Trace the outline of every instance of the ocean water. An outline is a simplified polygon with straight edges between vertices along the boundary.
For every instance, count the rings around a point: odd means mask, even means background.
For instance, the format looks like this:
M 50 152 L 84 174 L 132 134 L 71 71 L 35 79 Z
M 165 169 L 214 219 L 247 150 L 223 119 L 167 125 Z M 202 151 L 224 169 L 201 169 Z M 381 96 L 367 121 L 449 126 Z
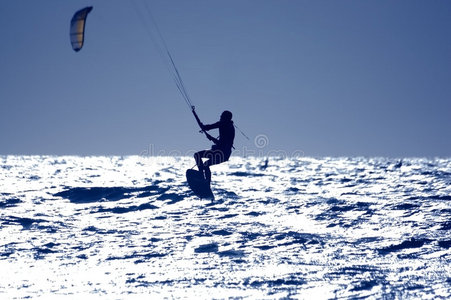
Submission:
M 40 298 L 80 298 L 84 296 L 104 299 L 163 298 L 328 299 L 332 298 L 447 299 L 451 298 L 451 159 L 326 158 L 269 159 L 266 167 L 263 158 L 233 158 L 227 163 L 212 168 L 214 200 L 199 199 L 192 194 L 185 180 L 185 170 L 194 166 L 193 158 L 185 157 L 138 157 L 0 156 L 0 299 Z

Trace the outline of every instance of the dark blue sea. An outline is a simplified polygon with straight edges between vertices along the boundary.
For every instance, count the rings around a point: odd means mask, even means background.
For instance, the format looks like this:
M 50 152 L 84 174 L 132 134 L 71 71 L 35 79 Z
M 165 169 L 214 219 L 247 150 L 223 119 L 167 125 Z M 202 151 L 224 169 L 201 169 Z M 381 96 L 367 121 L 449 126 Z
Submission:
M 48 298 L 143 299 L 177 298 L 203 299 L 451 299 L 451 159 L 327 158 L 267 158 L 232 158 L 229 162 L 212 168 L 213 174 L 212 189 L 216 199 L 200 199 L 193 195 L 186 182 L 185 171 L 195 165 L 191 157 L 144 157 L 0 156 L 0 299 Z

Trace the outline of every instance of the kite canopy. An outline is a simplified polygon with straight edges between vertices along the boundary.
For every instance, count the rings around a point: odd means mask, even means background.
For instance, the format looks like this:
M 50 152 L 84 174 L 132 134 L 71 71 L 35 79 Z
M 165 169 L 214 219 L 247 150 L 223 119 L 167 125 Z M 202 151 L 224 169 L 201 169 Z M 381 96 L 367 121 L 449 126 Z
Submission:
M 90 13 L 93 8 L 94 7 L 90 6 L 82 9 L 76 12 L 73 17 L 70 24 L 70 38 L 73 50 L 77 52 L 83 47 L 85 26 L 86 20 L 88 13 Z

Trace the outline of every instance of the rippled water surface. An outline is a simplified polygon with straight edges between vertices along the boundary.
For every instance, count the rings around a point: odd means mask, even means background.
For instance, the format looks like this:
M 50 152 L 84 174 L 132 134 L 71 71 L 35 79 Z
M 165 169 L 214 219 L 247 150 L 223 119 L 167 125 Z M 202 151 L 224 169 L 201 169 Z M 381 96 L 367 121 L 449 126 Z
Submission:
M 390 298 L 451 298 L 451 160 L 336 158 L 269 159 L 267 167 L 261 158 L 233 158 L 230 162 L 212 169 L 215 200 L 202 200 L 192 195 L 185 181 L 185 170 L 195 164 L 191 158 L 137 157 L 1 156 L 0 165 L 0 298 L 80 296 L 84 294 L 109 299 L 148 295 L 164 298 L 225 298 L 232 297 L 255 298 L 353 298 L 357 297 Z

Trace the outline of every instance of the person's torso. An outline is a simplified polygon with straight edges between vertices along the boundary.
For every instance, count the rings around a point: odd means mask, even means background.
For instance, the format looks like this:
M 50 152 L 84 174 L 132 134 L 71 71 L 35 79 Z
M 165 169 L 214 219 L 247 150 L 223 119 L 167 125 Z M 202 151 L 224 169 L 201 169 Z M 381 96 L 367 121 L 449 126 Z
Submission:
M 228 123 L 224 123 L 220 124 L 219 129 L 219 142 L 218 146 L 223 149 L 226 150 L 230 150 L 233 146 L 234 139 L 235 135 L 235 129 L 233 123 L 234 122 L 226 122 Z

